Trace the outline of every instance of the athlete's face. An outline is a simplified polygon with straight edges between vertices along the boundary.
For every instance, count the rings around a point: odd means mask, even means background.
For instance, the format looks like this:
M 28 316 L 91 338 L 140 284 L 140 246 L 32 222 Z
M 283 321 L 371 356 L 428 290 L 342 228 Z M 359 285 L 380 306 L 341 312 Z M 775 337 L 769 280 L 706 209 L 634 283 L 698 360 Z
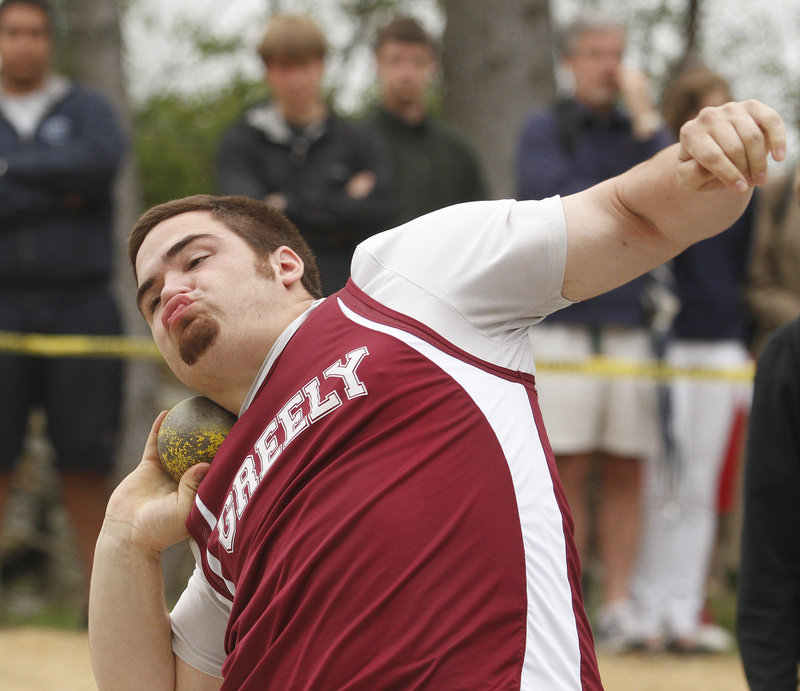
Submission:
M 280 248 L 267 258 L 258 258 L 247 242 L 205 211 L 195 211 L 172 217 L 155 226 L 146 237 L 137 255 L 138 305 L 166 362 L 181 381 L 202 393 L 252 380 L 275 338 L 292 318 L 286 315 L 294 302 L 287 286 L 294 282 L 298 267 L 302 276 L 302 263 L 289 248 Z
M 0 14 L 0 60 L 4 87 L 13 93 L 23 93 L 39 87 L 45 78 L 48 72 L 54 44 L 46 12 L 36 7 L 21 4 L 8 6 Z

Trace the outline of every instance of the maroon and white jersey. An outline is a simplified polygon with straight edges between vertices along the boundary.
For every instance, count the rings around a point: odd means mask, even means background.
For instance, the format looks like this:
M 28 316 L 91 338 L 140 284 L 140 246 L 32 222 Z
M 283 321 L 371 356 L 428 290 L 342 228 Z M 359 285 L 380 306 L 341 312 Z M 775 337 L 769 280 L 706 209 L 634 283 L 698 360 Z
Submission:
M 224 677 L 223 689 L 357 690 L 601 689 L 579 587 L 579 566 L 571 536 L 571 524 L 537 406 L 529 330 L 542 316 L 568 303 L 560 295 L 567 241 L 560 200 L 541 202 L 480 202 L 450 207 L 365 241 L 356 252 L 348 286 L 321 302 L 290 326 L 270 353 L 239 418 L 214 460 L 188 521 L 198 566 L 173 614 L 174 652 L 198 669 Z

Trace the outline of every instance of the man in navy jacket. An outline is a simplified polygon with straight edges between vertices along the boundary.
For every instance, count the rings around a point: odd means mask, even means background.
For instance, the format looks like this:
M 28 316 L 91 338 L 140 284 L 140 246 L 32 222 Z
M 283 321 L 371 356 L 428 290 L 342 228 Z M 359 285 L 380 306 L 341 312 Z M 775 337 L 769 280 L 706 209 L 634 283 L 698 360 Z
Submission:
M 601 603 L 594 630 L 599 645 L 609 651 L 626 647 L 635 636 L 629 600 L 630 575 L 639 540 L 641 467 L 657 431 L 654 389 L 648 384 L 628 379 L 560 375 L 538 377 L 540 399 L 550 438 L 575 522 L 576 543 L 583 554 L 590 543 L 592 524 L 587 493 L 588 479 L 596 463 L 599 475 L 596 532 L 603 577 Z M 551 108 L 532 114 L 523 127 L 517 154 L 518 199 L 537 199 L 580 192 L 647 159 L 672 142 L 650 100 L 645 75 L 624 68 L 625 30 L 616 19 L 595 13 L 585 13 L 563 33 L 562 60 L 574 79 L 574 93 L 557 101 Z M 535 351 L 540 360 L 561 359 L 580 361 L 593 355 L 639 359 L 652 357 L 643 299 L 648 279 L 644 275 L 609 292 L 569 307 L 551 317 L 534 335 Z
M 112 183 L 126 146 L 112 109 L 101 97 L 50 71 L 54 32 L 49 8 L 43 0 L 6 0 L 0 4 L 0 280 L 0 331 L 57 334 L 119 334 L 121 321 L 109 288 L 112 271 Z M 121 367 L 118 361 L 83 358 L 42 358 L 2 354 L 0 368 L 0 516 L 8 496 L 12 470 L 22 448 L 31 407 L 42 406 L 47 416 L 47 431 L 54 448 L 66 507 L 73 521 L 80 554 L 88 582 L 94 546 L 108 496 L 107 477 L 112 467 L 120 401 Z

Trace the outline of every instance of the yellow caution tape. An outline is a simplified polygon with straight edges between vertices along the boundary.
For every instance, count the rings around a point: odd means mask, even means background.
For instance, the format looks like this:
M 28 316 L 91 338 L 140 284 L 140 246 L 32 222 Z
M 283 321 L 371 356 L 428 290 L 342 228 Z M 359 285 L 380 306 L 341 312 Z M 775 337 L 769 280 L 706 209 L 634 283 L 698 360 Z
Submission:
M 27 333 L 0 332 L 0 352 L 47 357 L 96 357 L 130 359 L 161 359 L 161 355 L 152 339 L 145 337 L 119 336 L 52 335 Z M 643 377 L 662 381 L 678 377 L 735 381 L 752 381 L 755 369 L 753 363 L 737 368 L 676 367 L 657 361 L 628 360 L 601 356 L 596 356 L 579 362 L 570 361 L 536 360 L 537 372 L 560 374 L 583 374 L 605 377 Z
M 576 373 L 607 377 L 644 377 L 662 381 L 679 377 L 698 379 L 707 379 L 749 382 L 753 379 L 755 368 L 753 363 L 733 368 L 687 367 L 677 367 L 656 360 L 650 361 L 617 359 L 604 356 L 594 356 L 581 362 L 536 360 L 536 371 L 559 374 L 572 374 Z
M 55 335 L 27 333 L 0 332 L 0 352 L 47 357 L 86 357 L 156 359 L 161 359 L 161 355 L 152 339 L 143 337 L 120 336 Z

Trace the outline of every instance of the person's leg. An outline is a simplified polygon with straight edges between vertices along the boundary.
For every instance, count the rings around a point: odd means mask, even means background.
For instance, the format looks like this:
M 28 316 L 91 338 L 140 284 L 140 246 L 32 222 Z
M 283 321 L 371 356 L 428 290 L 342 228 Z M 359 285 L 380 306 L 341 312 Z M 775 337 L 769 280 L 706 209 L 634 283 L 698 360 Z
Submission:
M 655 387 L 650 381 L 628 377 L 609 380 L 601 445 L 602 452 L 598 457 L 599 469 L 597 539 L 603 575 L 602 604 L 597 614 L 596 629 L 599 645 L 611 651 L 626 649 L 640 642 L 641 634 L 634 616 L 632 597 L 632 582 L 633 568 L 640 546 L 644 465 L 657 446 L 658 432 Z M 642 329 L 604 329 L 603 342 L 603 355 L 646 363 L 653 359 L 649 336 Z
M 729 442 L 739 398 L 735 387 L 723 382 L 712 382 L 683 379 L 676 382 L 675 434 L 681 454 L 683 471 L 678 495 L 679 501 L 677 519 L 672 528 L 674 544 L 680 544 L 680 550 L 675 549 L 671 601 L 668 624 L 676 649 L 691 650 L 704 647 L 697 638 L 703 626 L 703 611 L 706 599 L 706 584 L 717 524 L 717 497 L 719 476 Z M 743 349 L 724 342 L 717 344 L 686 342 L 676 345 L 673 363 L 680 366 L 719 367 L 742 365 L 746 354 Z
M 0 360 L 0 433 L 0 533 L 2 532 L 14 477 L 14 469 L 22 451 L 25 437 L 30 406 L 34 388 L 33 383 L 34 373 L 32 360 L 25 358 L 6 355 L 1 355 Z
M 95 544 L 103 522 L 110 491 L 108 474 L 103 473 L 74 471 L 64 471 L 61 476 L 62 493 L 64 504 L 73 526 L 80 560 L 87 587 L 93 563 Z
M 660 390 L 659 441 L 643 466 L 642 516 L 641 533 L 631 584 L 634 609 L 643 646 L 651 650 L 659 650 L 666 643 L 665 626 L 671 606 L 675 568 L 680 568 L 680 554 L 683 546 L 675 539 L 674 525 L 677 519 L 677 484 L 680 478 L 679 460 L 672 433 L 673 390 L 670 384 L 670 390 Z
M 598 456 L 598 462 L 601 469 L 597 528 L 598 548 L 603 567 L 604 578 L 602 591 L 604 602 L 609 604 L 629 599 L 630 595 L 630 583 L 633 566 L 639 544 L 642 510 L 641 496 L 642 492 L 642 461 L 636 458 L 606 454 Z
M 61 478 L 64 503 L 72 522 L 88 590 L 95 544 L 101 527 L 110 490 L 109 479 L 114 465 L 120 414 L 123 368 L 122 363 L 116 359 L 58 358 L 48 363 L 46 405 L 49 432 L 56 452 L 55 462 Z M 60 307 L 58 330 L 63 333 L 114 334 L 119 333 L 119 320 L 116 308 L 108 293 L 94 290 L 79 291 Z
M 0 531 L 4 519 L 11 487 L 14 467 L 22 450 L 28 423 L 28 417 L 35 391 L 36 360 L 13 354 L 1 354 L 0 359 Z M 17 291 L 0 289 L 0 331 L 23 332 L 28 330 L 25 320 L 29 315 L 29 306 L 23 295 Z
M 555 455 L 558 470 L 564 492 L 572 514 L 574 526 L 574 539 L 581 562 L 585 563 L 590 536 L 591 520 L 588 501 L 587 488 L 592 456 L 588 454 Z
M 634 611 L 642 644 L 646 649 L 659 650 L 664 644 L 663 629 L 666 603 L 669 595 L 671 559 L 671 548 L 667 541 L 670 534 L 667 524 L 670 519 L 664 511 L 666 493 L 669 485 L 668 469 L 665 464 L 663 447 L 659 446 L 655 453 L 647 460 L 643 467 L 642 518 L 640 540 L 631 580 L 631 593 Z

